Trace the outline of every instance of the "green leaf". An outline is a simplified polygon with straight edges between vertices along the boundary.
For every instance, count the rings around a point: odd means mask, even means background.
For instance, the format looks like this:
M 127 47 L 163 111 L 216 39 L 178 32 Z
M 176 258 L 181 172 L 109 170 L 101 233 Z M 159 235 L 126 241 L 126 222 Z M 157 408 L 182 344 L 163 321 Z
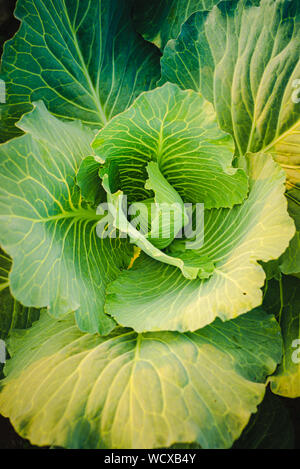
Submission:
M 300 106 L 299 102 L 300 52 L 300 5 L 299 1 L 279 0 L 234 0 L 220 3 L 210 12 L 198 12 L 191 16 L 182 28 L 181 33 L 177 40 L 170 41 L 164 52 L 162 60 L 162 83 L 169 81 L 177 84 L 184 89 L 190 88 L 202 92 L 205 97 L 214 104 L 221 128 L 234 136 L 239 155 L 243 155 L 247 152 L 271 152 L 275 158 L 287 170 L 290 184 L 300 183 L 300 171 L 299 167 L 300 155 Z
M 213 275 L 208 279 L 198 280 L 189 280 L 183 277 L 178 269 L 153 260 L 141 254 L 130 270 L 122 272 L 117 279 L 108 286 L 108 294 L 105 308 L 122 326 L 131 327 L 140 332 L 151 330 L 196 330 L 212 322 L 217 317 L 226 320 L 234 318 L 262 304 L 262 292 L 265 276 L 263 269 L 256 261 L 277 259 L 287 246 L 295 231 L 294 224 L 287 212 L 287 203 L 284 193 L 285 176 L 278 164 L 270 156 L 257 154 L 248 157 L 250 190 L 248 199 L 241 205 L 229 209 L 209 210 L 205 211 L 204 234 L 204 244 L 202 248 L 193 252 L 210 259 L 215 265 Z
M 298 1 L 280 0 L 234 0 L 220 3 L 210 12 L 198 12 L 191 16 L 182 28 L 181 33 L 176 41 L 170 41 L 164 52 L 162 60 L 162 83 L 169 80 L 184 89 L 188 88 L 202 92 L 205 97 L 214 104 L 220 125 L 226 131 L 234 136 L 238 153 L 241 157 L 245 152 L 269 152 L 285 169 L 287 177 L 287 186 L 299 210 L 300 190 L 300 97 L 300 5 Z M 300 272 L 299 228 L 290 246 L 279 262 L 281 270 L 286 274 L 296 274 Z M 299 223 L 299 213 L 293 218 Z
M 5 254 L 0 248 L 0 323 L 0 339 L 5 339 L 9 334 L 12 329 L 23 329 L 31 326 L 33 322 L 38 320 L 40 312 L 36 309 L 32 308 L 26 308 L 16 301 L 11 295 L 9 287 L 9 273 L 11 269 L 11 260 L 7 254 Z
M 279 398 L 270 393 L 268 390 L 263 401 L 258 408 L 258 412 L 252 416 L 242 435 L 232 448 L 236 449 L 294 449 L 294 431 L 292 422 L 288 410 Z
M 14 125 L 23 113 L 32 109 L 31 103 L 41 99 L 55 116 L 70 120 L 78 119 L 88 126 L 99 128 L 115 115 L 127 108 L 140 93 L 153 87 L 160 76 L 159 53 L 155 47 L 145 41 L 134 31 L 131 18 L 131 1 L 117 0 L 51 0 L 18 0 L 15 16 L 21 20 L 21 27 L 16 36 L 5 45 L 2 63 L 2 78 L 6 81 L 7 95 L 7 104 L 2 106 L 1 131 L 1 142 L 21 132 Z
M 286 252 L 281 256 L 280 261 L 280 271 L 287 275 L 292 274 L 298 274 L 300 271 L 300 233 L 298 230 L 290 243 L 290 244 Z
M 294 430 L 293 423 L 291 419 L 289 411 L 280 398 L 272 394 L 268 389 L 263 401 L 258 407 L 258 411 L 251 416 L 250 420 L 239 439 L 235 442 L 232 449 L 295 449 L 294 443 Z M 171 446 L 171 449 L 202 449 L 196 442 L 191 444 L 176 444 Z
M 247 194 L 248 189 L 247 176 L 243 170 L 232 167 L 234 148 L 233 139 L 218 128 L 214 107 L 194 91 L 183 91 L 173 84 L 166 84 L 162 87 L 142 94 L 128 110 L 117 116 L 98 133 L 92 145 L 97 156 L 105 160 L 110 174 L 109 182 L 112 193 L 121 189 L 131 201 L 141 201 L 152 197 L 152 193 L 144 187 L 148 177 L 146 168 L 149 161 L 155 161 L 166 180 L 178 191 L 184 202 L 197 203 L 204 203 L 206 208 L 230 207 L 243 201 Z
M 288 201 L 288 209 L 290 216 L 294 219 L 296 227 L 296 233 L 292 239 L 286 251 L 282 254 L 278 260 L 271 261 L 263 265 L 265 271 L 268 279 L 274 278 L 279 279 L 282 272 L 284 275 L 294 275 L 298 276 L 300 271 L 300 191 L 296 188 L 286 192 L 286 196 Z
M 295 449 L 294 442 L 294 427 L 288 410 L 282 401 L 267 389 L 263 402 L 259 405 L 257 413 L 252 415 L 250 420 L 239 439 L 233 444 L 233 449 Z M 171 449 L 202 449 L 196 442 L 191 444 L 176 444 L 171 446 Z
M 76 179 L 77 183 L 80 188 L 81 194 L 84 199 L 88 202 L 92 203 L 93 205 L 97 205 L 101 202 L 106 200 L 106 194 L 104 189 L 102 185 L 99 173 L 100 169 L 100 163 L 96 160 L 94 156 L 87 156 L 82 162 L 79 168 Z
M 13 267 L 10 276 L 10 286 L 13 296 L 25 306 L 38 308 L 47 306 L 52 314 L 59 315 L 75 310 L 79 327 L 84 331 L 107 333 L 114 327 L 114 323 L 103 311 L 106 283 L 115 278 L 120 268 L 127 266 L 130 260 L 129 249 L 125 241 L 118 240 L 99 239 L 96 233 L 96 226 L 100 218 L 92 209 L 83 203 L 76 181 L 76 173 L 83 158 L 91 152 L 89 144 L 93 135 L 92 131 L 86 130 L 79 122 L 67 123 L 61 122 L 50 114 L 40 101 L 31 113 L 24 116 L 18 125 L 27 134 L 1 145 L 0 152 L 0 241 L 4 249 L 13 259 Z
M 286 193 L 287 199 L 288 197 L 289 212 L 295 221 L 297 231 L 288 248 L 284 254 L 281 257 L 279 261 L 280 269 L 283 273 L 287 275 L 294 274 L 298 274 L 300 271 L 300 191 L 298 188 L 294 188 Z
M 154 191 L 154 198 L 155 208 L 151 226 L 147 238 L 157 247 L 162 249 L 168 246 L 173 240 L 178 233 L 188 221 L 188 216 L 185 212 L 184 204 L 181 198 L 174 188 L 168 182 L 161 173 L 157 162 L 150 161 L 146 168 L 149 177 L 145 185 L 146 189 Z M 172 214 L 170 212 L 170 207 L 173 207 Z
M 281 356 L 281 343 L 277 321 L 259 309 L 238 319 L 224 323 L 218 320 L 214 324 L 194 333 L 179 334 L 170 332 L 138 334 L 130 330 L 117 329 L 107 337 L 81 333 L 76 326 L 72 315 L 60 321 L 55 321 L 46 315 L 27 332 L 16 332 L 8 345 L 12 359 L 8 361 L 5 369 L 6 379 L 1 382 L 0 410 L 3 415 L 10 418 L 16 430 L 34 444 L 62 446 L 68 448 L 148 448 L 168 446 L 174 443 L 198 442 L 203 448 L 228 448 L 240 434 L 264 396 L 266 376 L 273 372 Z
M 133 14 L 135 26 L 145 39 L 156 44 L 159 48 L 163 49 L 169 39 L 176 38 L 180 31 L 181 26 L 192 13 L 201 10 L 210 10 L 221 0 L 154 0 L 150 1 L 140 0 L 135 0 Z
M 271 388 L 274 393 L 282 396 L 294 398 L 300 396 L 300 317 L 299 313 L 300 309 L 300 280 L 294 277 L 282 276 L 281 281 L 272 280 L 268 282 L 266 294 L 264 300 L 264 308 L 277 316 L 282 332 L 284 347 L 284 352 L 283 359 L 274 376 L 270 377 Z

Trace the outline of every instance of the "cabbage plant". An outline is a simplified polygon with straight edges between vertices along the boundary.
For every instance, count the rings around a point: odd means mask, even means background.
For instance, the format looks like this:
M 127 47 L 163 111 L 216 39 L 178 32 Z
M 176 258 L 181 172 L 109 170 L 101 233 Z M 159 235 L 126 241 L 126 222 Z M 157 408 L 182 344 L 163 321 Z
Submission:
M 288 418 L 275 395 L 300 398 L 299 242 L 300 74 L 300 3 L 296 0 L 156 0 L 150 3 L 139 0 L 18 0 L 15 15 L 22 22 L 16 35 L 4 45 L 0 75 L 5 88 L 5 103 L 1 104 L 0 187 L 0 338 L 6 342 L 7 358 L 0 384 L 0 414 L 9 418 L 16 431 L 34 445 L 73 448 L 162 448 L 178 444 L 202 448 L 229 448 L 267 444 L 268 423 L 275 419 L 275 428 Z M 251 437 L 258 432 L 259 443 Z

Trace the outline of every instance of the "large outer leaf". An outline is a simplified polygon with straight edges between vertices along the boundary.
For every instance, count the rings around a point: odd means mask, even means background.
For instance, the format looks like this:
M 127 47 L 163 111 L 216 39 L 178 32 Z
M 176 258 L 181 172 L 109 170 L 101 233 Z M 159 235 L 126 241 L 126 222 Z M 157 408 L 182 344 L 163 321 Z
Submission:
M 222 128 L 234 136 L 239 154 L 243 155 L 246 151 L 256 152 L 260 151 L 269 152 L 286 169 L 287 179 L 287 187 L 293 191 L 293 197 L 300 201 L 300 105 L 299 101 L 300 53 L 300 4 L 298 0 L 235 0 L 221 3 L 210 12 L 200 12 L 191 16 L 182 28 L 181 34 L 176 41 L 171 41 L 166 48 L 162 60 L 162 82 L 168 80 L 179 85 L 184 89 L 190 88 L 202 92 L 207 99 L 213 102 Z M 283 272 L 288 274 L 300 271 L 300 249 L 298 232 L 284 258 Z
M 294 432 L 293 423 L 289 411 L 285 406 L 281 399 L 273 394 L 267 389 L 263 402 L 260 404 L 256 413 L 252 415 L 240 438 L 234 444 L 232 449 L 294 449 Z M 171 449 L 201 449 L 200 445 L 196 443 L 190 444 L 176 444 L 171 446 Z
M 138 334 L 129 330 L 118 329 L 107 338 L 81 333 L 74 323 L 72 316 L 58 322 L 45 315 L 29 332 L 16 333 L 9 344 L 9 350 L 13 357 L 6 365 L 7 379 L 2 382 L 2 392 L 0 396 L 0 412 L 10 418 L 17 431 L 24 437 L 39 445 L 56 445 L 71 448 L 147 448 L 169 446 L 176 442 L 197 442 L 204 448 L 229 448 L 247 423 L 250 416 L 262 399 L 265 391 L 264 383 L 267 375 L 273 372 L 281 356 L 281 341 L 276 320 L 258 310 L 236 320 L 225 323 L 217 321 L 211 326 L 194 333 L 181 334 L 169 332 Z
M 284 352 L 283 359 L 277 370 L 275 375 L 270 378 L 272 391 L 277 394 L 290 398 L 300 397 L 300 297 L 300 279 L 284 276 L 279 281 L 273 280 L 268 282 L 268 286 L 264 300 L 264 307 L 271 313 L 276 315 L 281 327 L 284 345 Z
M 258 154 L 249 156 L 249 168 L 250 190 L 248 199 L 241 205 L 228 209 L 212 210 L 206 211 L 204 229 L 204 247 L 196 252 L 209 258 L 215 265 L 214 274 L 207 280 L 189 280 L 184 278 L 179 270 L 172 266 L 168 266 L 141 255 L 135 262 L 132 269 L 123 272 L 107 289 L 108 294 L 105 308 L 121 325 L 131 327 L 140 332 L 148 330 L 195 330 L 212 322 L 217 316 L 224 320 L 231 319 L 261 304 L 262 300 L 262 293 L 260 289 L 263 285 L 265 276 L 262 267 L 258 265 L 257 260 L 265 260 L 276 259 L 284 251 L 295 231 L 294 224 L 287 212 L 287 202 L 284 196 L 284 173 L 271 156 Z
M 20 132 L 14 125 L 23 113 L 31 109 L 31 102 L 42 99 L 49 110 L 57 116 L 67 119 L 78 119 L 91 126 L 100 127 L 113 116 L 126 108 L 140 92 L 153 87 L 160 75 L 159 53 L 155 47 L 145 41 L 134 32 L 130 19 L 131 0 L 19 0 L 16 11 L 16 17 L 22 20 L 21 28 L 15 37 L 6 44 L 3 55 L 2 68 L 3 77 L 7 83 L 7 105 L 3 106 L 0 130 L 2 141 Z
M 239 153 L 265 151 L 272 152 L 276 158 L 287 170 L 293 185 L 300 180 L 299 166 L 300 106 L 296 94 L 295 84 L 300 76 L 300 3 L 296 0 L 236 0 L 221 3 L 210 12 L 199 12 L 190 17 L 184 26 L 178 39 L 170 42 L 165 50 L 162 62 L 163 82 L 167 80 L 179 84 L 183 89 L 191 88 L 197 91 L 201 91 L 208 100 L 213 101 L 221 127 L 234 135 Z
M 19 303 L 11 296 L 9 288 L 9 273 L 11 269 L 11 260 L 0 248 L 0 339 L 5 339 L 12 329 L 21 329 L 29 327 L 39 318 L 39 310 L 32 308 L 26 308 Z
M 272 261 L 264 265 L 264 269 L 267 274 L 267 278 L 279 278 L 281 273 L 288 275 L 294 275 L 299 277 L 300 269 L 300 191 L 296 188 L 286 192 L 286 196 L 288 201 L 288 209 L 290 216 L 294 219 L 296 227 L 296 233 L 289 245 L 286 251 L 282 254 L 278 260 Z
M 82 203 L 79 189 L 75 182 L 76 173 L 82 160 L 91 150 L 89 144 L 93 134 L 77 122 L 63 123 L 51 115 L 42 103 L 38 103 L 33 112 L 23 117 L 18 126 L 28 134 L 1 145 L 0 152 L 0 240 L 6 252 L 12 257 L 14 262 L 10 278 L 10 286 L 13 296 L 26 306 L 42 307 L 48 306 L 51 312 L 58 315 L 75 310 L 79 327 L 86 331 L 108 333 L 115 323 L 103 313 L 103 305 L 106 283 L 115 278 L 120 268 L 124 267 L 129 261 L 127 245 L 119 240 L 100 240 L 96 234 L 96 225 L 99 219 L 94 210 L 85 207 Z
M 234 144 L 232 138 L 219 129 L 213 107 L 198 94 L 192 91 L 182 91 L 176 86 L 169 83 L 162 87 L 142 94 L 127 111 L 117 116 L 98 133 L 93 143 L 94 152 L 112 166 L 112 170 L 120 180 L 120 187 L 131 200 L 142 200 L 151 196 L 144 186 L 148 178 L 146 167 L 150 160 L 157 161 L 160 170 L 169 183 L 177 190 L 185 202 L 204 203 L 206 208 L 219 207 L 230 207 L 243 201 L 247 194 L 248 186 L 244 171 L 232 167 Z
M 154 0 L 150 1 L 140 0 L 135 0 L 133 13 L 135 26 L 145 39 L 152 42 L 163 49 L 168 40 L 177 37 L 180 31 L 181 26 L 192 13 L 201 10 L 209 10 L 221 0 Z

